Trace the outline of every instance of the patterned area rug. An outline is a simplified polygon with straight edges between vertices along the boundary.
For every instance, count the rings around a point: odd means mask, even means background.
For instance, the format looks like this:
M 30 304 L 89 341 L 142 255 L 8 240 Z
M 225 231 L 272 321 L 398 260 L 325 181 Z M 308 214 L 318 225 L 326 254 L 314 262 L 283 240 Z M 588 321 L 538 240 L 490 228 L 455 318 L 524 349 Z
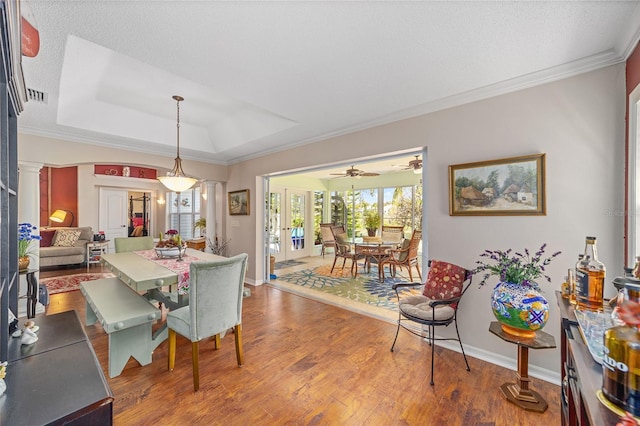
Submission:
M 83 273 L 81 274 L 77 274 L 41 279 L 39 283 L 41 284 L 45 284 L 50 295 L 53 294 L 62 293 L 77 290 L 80 288 L 80 283 L 86 281 L 115 277 L 112 273 Z
M 300 265 L 306 263 L 306 262 L 295 260 L 286 260 L 284 261 L 276 262 L 274 265 L 274 269 L 282 269 L 287 268 L 293 266 Z
M 337 266 L 331 274 L 331 265 L 325 265 L 314 268 L 302 270 L 278 276 L 277 280 L 280 280 L 303 287 L 330 294 L 372 306 L 385 308 L 390 310 L 397 311 L 397 299 L 392 284 L 409 282 L 408 277 L 397 274 L 395 278 L 386 276 L 384 282 L 379 282 L 376 268 L 372 267 L 369 273 L 362 273 L 364 268 L 360 265 L 357 278 L 353 278 L 348 267 L 343 270 Z M 423 287 L 403 290 L 408 294 L 422 294 Z

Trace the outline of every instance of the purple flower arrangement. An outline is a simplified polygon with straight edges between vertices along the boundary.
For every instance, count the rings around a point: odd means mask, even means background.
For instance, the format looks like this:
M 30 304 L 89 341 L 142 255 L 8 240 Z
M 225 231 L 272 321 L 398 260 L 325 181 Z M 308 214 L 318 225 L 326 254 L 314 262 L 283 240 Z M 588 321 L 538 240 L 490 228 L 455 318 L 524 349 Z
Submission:
M 485 272 L 482 280 L 479 285 L 483 286 L 491 276 L 498 276 L 501 282 L 508 282 L 530 287 L 539 290 L 536 279 L 542 277 L 551 283 L 551 278 L 546 274 L 545 267 L 556 257 L 561 253 L 560 251 L 553 253 L 550 257 L 543 258 L 547 244 L 543 244 L 538 251 L 531 255 L 528 249 L 525 248 L 524 253 L 514 252 L 511 248 L 505 251 L 501 250 L 486 250 L 479 256 L 486 259 L 476 261 L 477 267 L 471 272 L 474 274 Z

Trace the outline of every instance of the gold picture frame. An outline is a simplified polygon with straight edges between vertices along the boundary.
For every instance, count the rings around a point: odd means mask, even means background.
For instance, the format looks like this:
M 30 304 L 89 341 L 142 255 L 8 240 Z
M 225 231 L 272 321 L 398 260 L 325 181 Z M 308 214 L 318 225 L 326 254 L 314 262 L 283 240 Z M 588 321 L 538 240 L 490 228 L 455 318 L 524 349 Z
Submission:
M 250 215 L 250 206 L 249 189 L 243 189 L 245 190 L 232 191 L 228 192 L 228 207 L 230 215 Z
M 515 215 L 546 215 L 545 174 L 545 153 L 533 155 L 454 165 L 449 165 L 449 215 L 454 216 Z

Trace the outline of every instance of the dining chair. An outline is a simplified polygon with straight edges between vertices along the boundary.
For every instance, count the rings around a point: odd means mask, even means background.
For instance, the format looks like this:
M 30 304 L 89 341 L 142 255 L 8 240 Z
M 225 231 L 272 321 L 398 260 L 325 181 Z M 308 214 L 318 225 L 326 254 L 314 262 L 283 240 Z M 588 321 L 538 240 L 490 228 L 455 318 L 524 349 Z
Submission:
M 382 228 L 381 234 L 383 242 L 388 243 L 401 243 L 404 238 L 404 232 L 403 234 L 404 225 L 383 225 Z
M 472 282 L 472 272 L 459 266 L 446 262 L 430 259 L 428 276 L 422 294 L 416 295 L 401 296 L 402 290 L 413 287 L 421 287 L 422 283 L 396 283 L 392 287 L 396 294 L 398 305 L 398 317 L 396 334 L 391 349 L 393 353 L 398 336 L 401 327 L 413 334 L 423 338 L 425 325 L 427 333 L 426 339 L 431 346 L 431 377 L 430 384 L 434 385 L 433 375 L 434 369 L 434 340 L 454 340 L 459 342 L 461 350 L 466 366 L 466 370 L 470 372 L 470 368 L 461 341 L 457 323 L 457 314 L 460 300 Z M 435 337 L 435 327 L 449 325 L 454 322 L 457 337 Z M 420 326 L 412 326 L 411 323 L 416 323 Z
M 143 236 L 141 237 L 118 237 L 114 238 L 115 253 L 118 253 L 135 251 L 148 250 L 153 249 L 154 247 L 153 237 L 149 236 Z
M 199 390 L 199 342 L 206 338 L 214 336 L 214 348 L 218 349 L 220 345 L 220 335 L 233 327 L 235 338 L 236 355 L 238 366 L 242 366 L 244 362 L 242 343 L 242 311 L 243 289 L 248 255 L 244 253 L 233 257 L 212 261 L 195 261 L 190 264 L 189 291 L 189 305 L 171 311 L 167 314 L 168 338 L 169 342 L 168 359 L 168 370 L 173 371 L 175 364 L 177 333 L 191 341 L 193 378 L 194 392 Z
M 320 226 L 322 247 L 321 248 L 321 255 L 324 257 L 326 247 L 329 247 L 335 249 L 335 240 L 332 232 L 330 227 L 335 226 L 331 223 L 321 223 Z
M 342 271 L 343 271 L 347 260 L 351 260 L 351 275 L 354 276 L 354 270 L 357 266 L 356 263 L 359 258 L 365 257 L 361 254 L 356 253 L 356 251 L 352 249 L 346 233 L 343 227 L 337 227 L 335 226 L 331 228 L 335 241 L 335 255 L 331 270 L 332 274 L 339 257 L 343 259 Z
M 396 270 L 397 267 L 404 268 L 405 266 L 408 270 L 410 281 L 413 281 L 412 271 L 412 267 L 415 267 L 418 273 L 420 280 L 422 280 L 421 273 L 418 261 L 418 249 L 422 236 L 422 232 L 418 230 L 414 230 L 411 239 L 405 239 L 399 249 L 390 250 L 387 258 L 381 261 L 379 268 L 381 268 L 381 278 L 384 282 L 384 267 L 388 265 L 392 276 L 395 276 Z

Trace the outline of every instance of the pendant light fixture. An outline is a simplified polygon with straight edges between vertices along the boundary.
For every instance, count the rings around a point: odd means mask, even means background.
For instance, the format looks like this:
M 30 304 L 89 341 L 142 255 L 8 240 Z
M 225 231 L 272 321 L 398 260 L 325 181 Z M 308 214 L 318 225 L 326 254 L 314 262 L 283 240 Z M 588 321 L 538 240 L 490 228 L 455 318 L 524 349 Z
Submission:
M 168 175 L 158 177 L 158 179 L 165 187 L 174 192 L 180 193 L 189 189 L 197 182 L 197 179 L 191 178 L 186 176 L 182 168 L 180 154 L 179 156 L 180 140 L 180 102 L 184 100 L 184 98 L 175 94 L 172 98 L 177 101 L 177 154 L 173 169 L 166 174 Z

